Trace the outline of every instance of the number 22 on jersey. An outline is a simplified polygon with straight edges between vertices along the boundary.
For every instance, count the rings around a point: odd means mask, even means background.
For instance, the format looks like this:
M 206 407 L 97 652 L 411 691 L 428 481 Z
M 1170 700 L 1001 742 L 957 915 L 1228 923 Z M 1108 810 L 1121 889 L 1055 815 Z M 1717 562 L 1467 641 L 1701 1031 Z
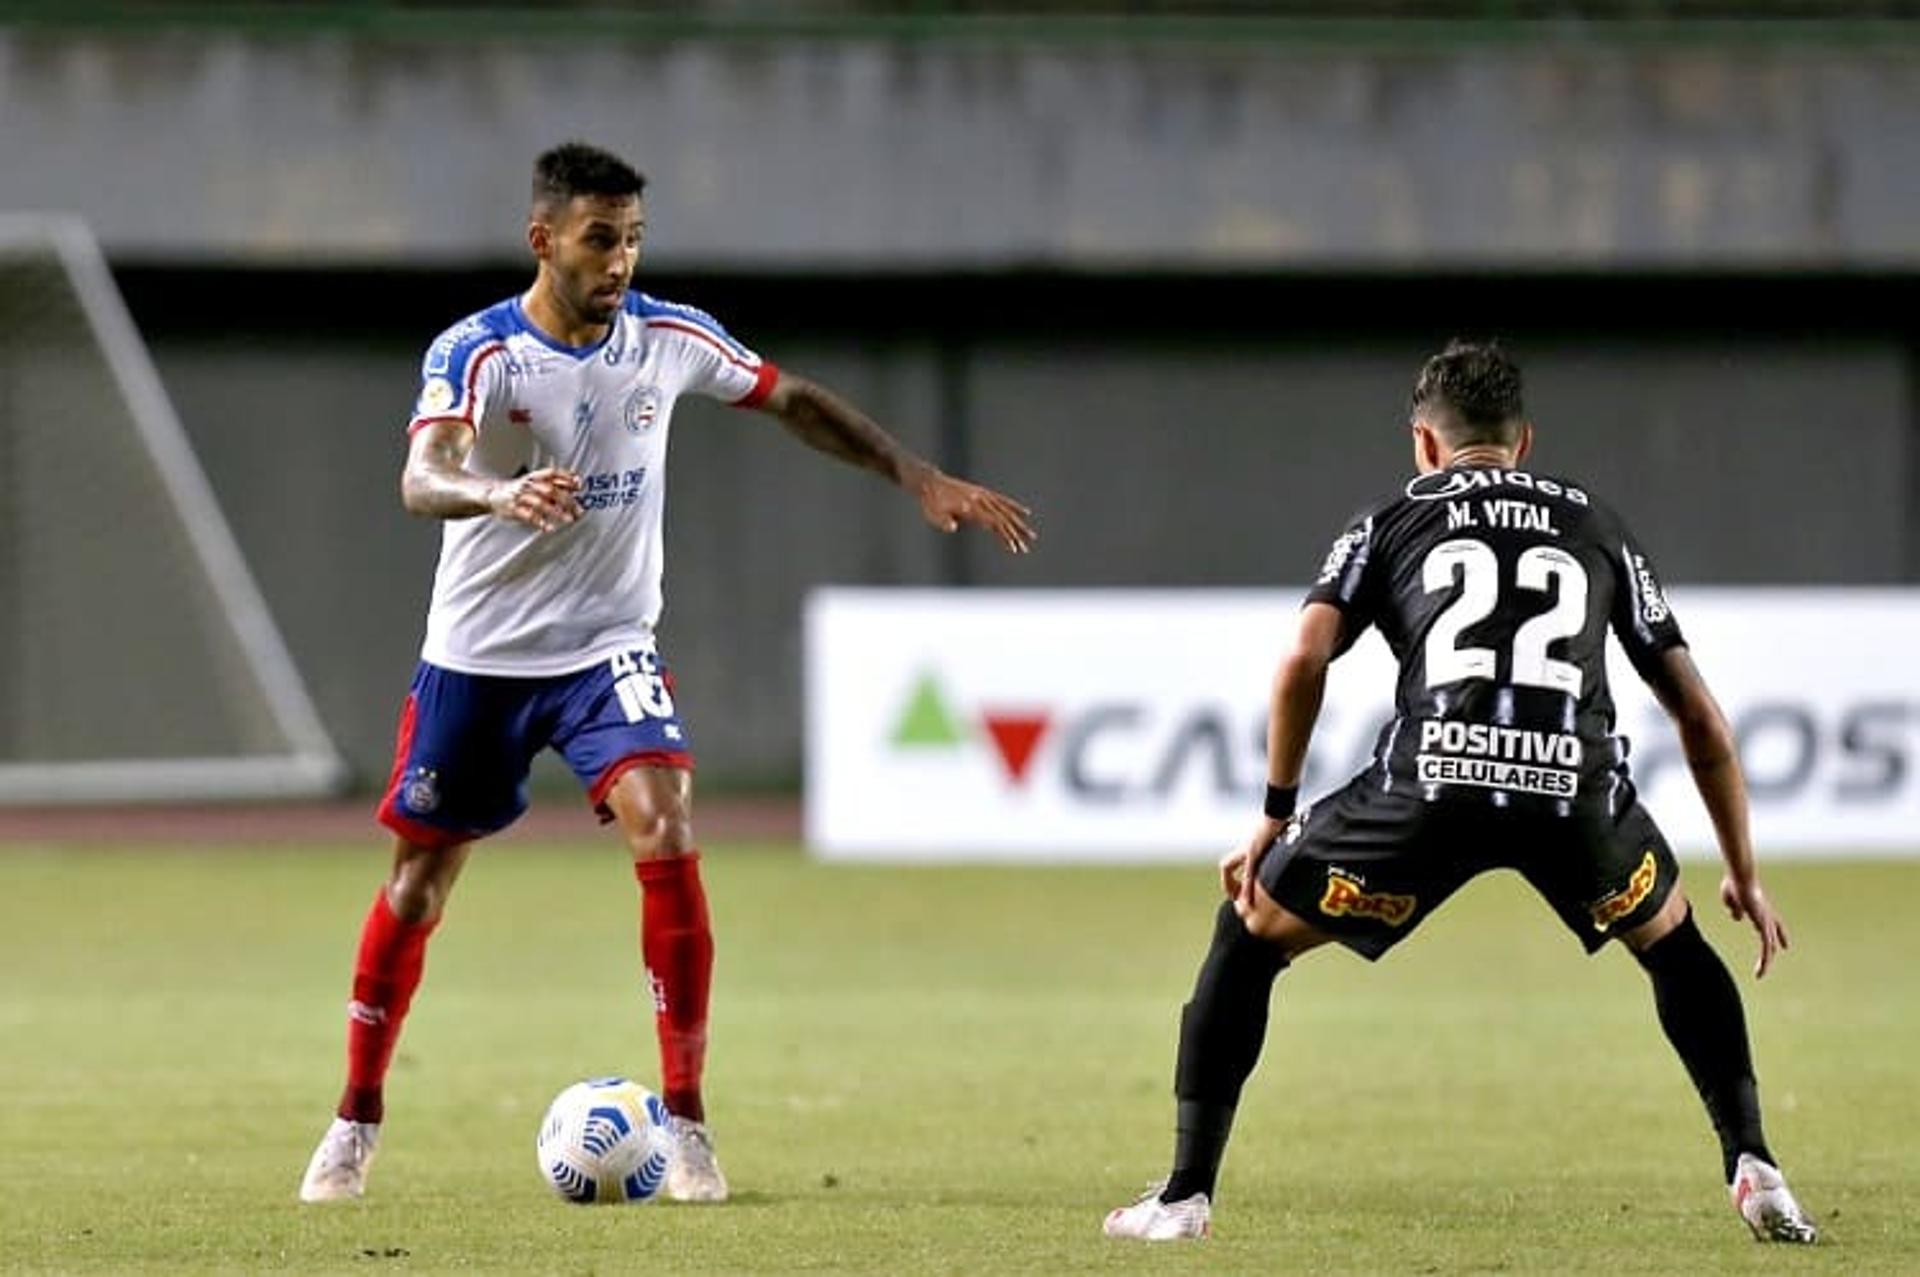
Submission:
M 1424 651 L 1427 686 L 1434 687 L 1469 679 L 1497 679 L 1498 653 L 1491 647 L 1459 645 L 1462 632 L 1491 616 L 1499 604 L 1502 587 L 1500 559 L 1491 547 L 1479 540 L 1463 537 L 1434 546 L 1422 562 L 1422 584 L 1428 594 L 1450 589 L 1458 578 L 1462 590 L 1432 623 Z M 1585 624 L 1588 589 L 1587 572 L 1574 556 L 1554 546 L 1528 547 L 1516 561 L 1512 587 L 1546 595 L 1558 581 L 1558 599 L 1551 608 L 1519 625 L 1511 638 L 1511 684 L 1542 688 L 1577 697 L 1582 689 L 1582 673 L 1576 665 L 1546 655 L 1551 643 L 1577 635 Z

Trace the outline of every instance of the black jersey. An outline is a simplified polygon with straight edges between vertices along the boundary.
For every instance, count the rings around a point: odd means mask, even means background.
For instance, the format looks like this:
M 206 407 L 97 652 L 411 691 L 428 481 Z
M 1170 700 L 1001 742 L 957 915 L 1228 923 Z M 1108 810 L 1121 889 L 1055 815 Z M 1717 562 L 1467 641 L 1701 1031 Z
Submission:
M 1568 813 L 1573 806 L 1609 802 L 1624 776 L 1625 743 L 1614 736 L 1615 713 L 1605 670 L 1605 640 L 1610 626 L 1636 668 L 1647 674 L 1662 651 L 1685 642 L 1649 560 L 1616 515 L 1572 481 L 1473 464 L 1420 476 L 1354 521 L 1333 544 L 1307 600 L 1333 604 L 1346 614 L 1342 651 L 1370 625 L 1378 627 L 1399 663 L 1395 720 L 1382 732 L 1373 763 L 1383 787 L 1435 799 L 1464 799 Z

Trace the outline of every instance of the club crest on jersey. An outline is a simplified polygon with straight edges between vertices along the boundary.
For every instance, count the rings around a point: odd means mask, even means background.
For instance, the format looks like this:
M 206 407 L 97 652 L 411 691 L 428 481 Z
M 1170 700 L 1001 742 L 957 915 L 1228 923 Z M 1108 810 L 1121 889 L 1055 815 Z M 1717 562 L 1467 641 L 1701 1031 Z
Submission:
M 1657 865 L 1654 852 L 1649 848 L 1625 887 L 1605 898 L 1591 907 L 1591 913 L 1596 930 L 1603 931 L 1619 920 L 1630 915 L 1651 893 L 1657 880 Z
M 1330 871 L 1324 893 L 1319 905 L 1322 914 L 1329 917 L 1344 916 L 1376 919 L 1392 927 L 1406 925 L 1417 907 L 1417 898 L 1411 895 L 1367 892 L 1358 881 L 1337 871 Z
M 434 376 L 428 378 L 424 384 L 418 400 L 418 414 L 424 415 L 442 412 L 451 407 L 455 400 L 455 390 L 451 382 L 444 377 Z
M 629 394 L 623 406 L 622 415 L 623 423 L 630 434 L 637 436 L 644 435 L 653 427 L 659 416 L 661 397 L 657 386 L 647 385 L 636 388 Z
M 419 766 L 408 771 L 401 790 L 401 801 L 408 810 L 418 814 L 429 814 L 438 808 L 441 798 L 437 771 L 431 767 Z

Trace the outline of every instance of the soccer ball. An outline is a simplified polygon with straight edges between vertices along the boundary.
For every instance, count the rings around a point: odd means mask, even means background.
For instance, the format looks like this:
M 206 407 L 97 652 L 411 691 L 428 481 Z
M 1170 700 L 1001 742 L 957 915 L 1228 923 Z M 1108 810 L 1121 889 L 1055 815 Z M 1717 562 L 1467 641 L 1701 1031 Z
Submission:
M 536 1150 L 540 1171 L 557 1194 L 574 1203 L 641 1203 L 652 1199 L 660 1190 L 676 1147 L 664 1103 L 647 1089 L 622 1077 L 609 1077 L 578 1082 L 562 1091 L 550 1105 L 538 1131 Z

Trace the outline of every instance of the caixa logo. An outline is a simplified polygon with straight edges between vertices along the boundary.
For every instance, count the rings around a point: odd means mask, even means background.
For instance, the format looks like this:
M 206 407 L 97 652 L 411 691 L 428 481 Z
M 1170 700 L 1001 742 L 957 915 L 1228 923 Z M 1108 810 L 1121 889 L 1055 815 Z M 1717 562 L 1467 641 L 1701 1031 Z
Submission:
M 915 753 L 964 752 L 986 746 L 994 755 L 1004 780 L 1012 787 L 1025 787 L 1043 772 L 1075 801 L 1093 804 L 1118 804 L 1136 800 L 1159 800 L 1184 787 L 1196 786 L 1232 801 L 1257 802 L 1265 777 L 1266 712 L 1263 705 L 1229 706 L 1219 702 L 1155 703 L 1112 696 L 1074 705 L 983 705 L 969 712 L 956 705 L 934 674 L 921 674 L 903 700 L 888 737 L 894 751 Z M 1309 759 L 1307 786 L 1330 784 L 1342 766 L 1364 767 L 1378 722 L 1353 722 L 1346 733 L 1328 721 L 1315 739 L 1324 747 Z
M 1834 704 L 1795 699 L 1756 699 L 1727 707 L 1750 792 L 1757 806 L 1817 797 L 1848 805 L 1885 805 L 1912 795 L 1915 785 L 1914 754 L 1920 747 L 1920 704 L 1887 696 Z M 1651 711 L 1639 734 L 1631 760 L 1632 774 L 1642 790 L 1686 774 L 1685 762 L 1670 728 L 1659 711 Z
M 934 675 L 924 674 L 918 679 L 899 713 L 889 737 L 894 749 L 918 752 L 960 749 L 971 744 L 970 727 L 978 730 L 992 747 L 1008 780 L 1016 786 L 1024 783 L 1036 752 L 1053 727 L 1053 713 L 1045 709 L 1019 708 L 983 709 L 971 720 L 957 713 Z

